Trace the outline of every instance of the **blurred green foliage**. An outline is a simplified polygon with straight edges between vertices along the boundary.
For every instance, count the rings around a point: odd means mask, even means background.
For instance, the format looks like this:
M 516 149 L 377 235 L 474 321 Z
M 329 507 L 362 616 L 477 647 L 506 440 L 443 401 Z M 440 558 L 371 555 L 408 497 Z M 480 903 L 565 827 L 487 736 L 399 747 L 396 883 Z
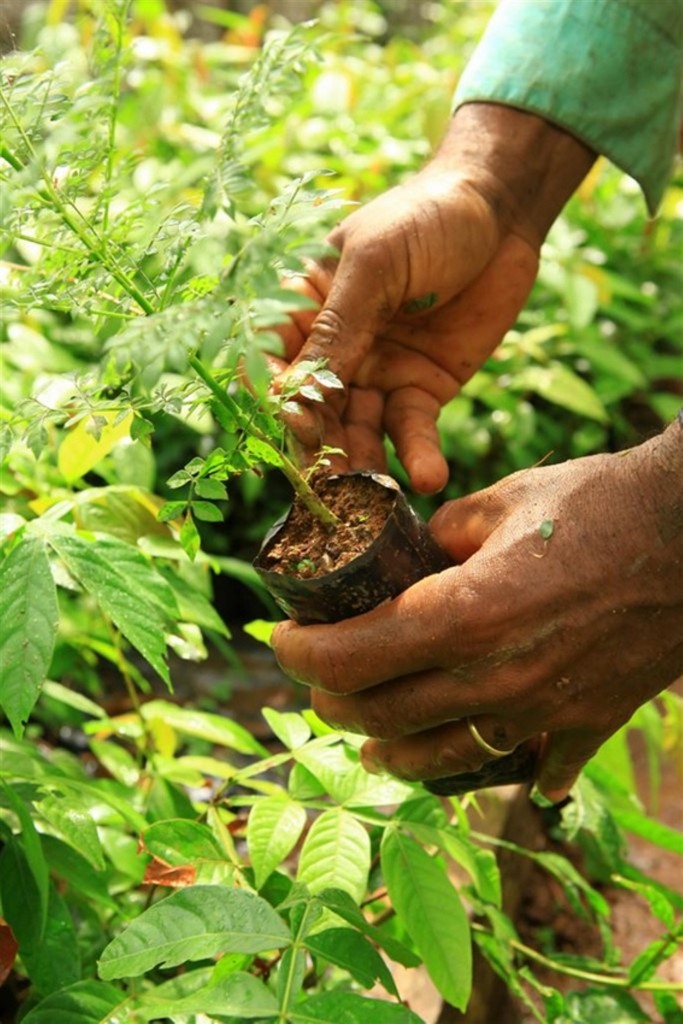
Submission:
M 169 683 L 181 662 L 207 658 L 207 642 L 229 659 L 229 631 L 214 607 L 214 583 L 227 575 L 242 614 L 245 594 L 259 583 L 245 561 L 290 496 L 276 475 L 240 456 L 237 425 L 217 409 L 188 364 L 196 354 L 236 396 L 244 360 L 257 395 L 268 389 L 265 349 L 296 304 L 280 279 L 324 251 L 325 230 L 353 203 L 365 201 L 410 174 L 427 159 L 447 124 L 453 88 L 494 4 L 478 0 L 426 3 L 413 20 L 409 2 L 350 0 L 316 4 L 317 23 L 290 27 L 260 4 L 247 17 L 212 9 L 221 33 L 211 44 L 183 36 L 184 13 L 170 13 L 162 0 L 54 0 L 27 9 L 21 47 L 0 66 L 0 419 L 3 652 L 10 667 L 0 692 L 15 737 L 1 735 L 0 902 L 22 945 L 19 972 L 29 1020 L 59 1022 L 75 1000 L 82 1024 L 112 1016 L 123 991 L 95 978 L 95 960 L 108 947 L 103 980 L 148 973 L 127 989 L 121 1019 L 194 1019 L 220 997 L 240 1008 L 222 1019 L 241 1020 L 255 991 L 265 1019 L 415 1021 L 406 1007 L 363 1001 L 357 993 L 387 974 L 378 958 L 369 969 L 367 935 L 405 963 L 426 962 L 444 993 L 456 1006 L 466 1004 L 471 978 L 447 976 L 438 961 L 439 929 L 428 914 L 401 913 L 416 898 L 458 908 L 458 893 L 443 869 L 449 856 L 473 879 L 465 894 L 479 918 L 473 938 L 517 995 L 536 991 L 537 1020 L 618 1009 L 623 1020 L 640 1020 L 626 991 L 645 986 L 680 934 L 681 897 L 653 884 L 624 860 L 620 824 L 670 848 L 679 837 L 645 816 L 632 794 L 629 752 L 622 732 L 599 754 L 561 822 L 565 835 L 585 845 L 601 871 L 641 889 L 666 932 L 632 967 L 619 964 L 607 941 L 604 964 L 577 957 L 554 963 L 577 978 L 602 978 L 620 991 L 562 997 L 534 980 L 511 922 L 501 913 L 498 866 L 471 830 L 465 806 L 454 800 L 453 817 L 418 788 L 369 779 L 358 764 L 357 739 L 338 737 L 315 719 L 269 713 L 268 725 L 287 750 L 273 758 L 237 722 L 149 700 L 153 672 Z M 535 462 L 618 448 L 658 429 L 678 408 L 683 350 L 682 179 L 674 178 L 656 221 L 649 221 L 634 183 L 602 163 L 574 197 L 546 240 L 540 277 L 527 307 L 495 356 L 441 415 L 443 443 L 453 468 L 447 496 L 462 494 Z M 150 885 L 165 886 L 162 868 L 184 869 L 209 888 L 203 912 L 252 890 L 256 947 L 236 947 L 218 963 L 168 977 L 145 946 L 143 872 L 151 866 Z M 641 710 L 637 725 L 650 741 L 651 764 L 681 728 L 674 700 Z M 608 933 L 606 901 L 561 858 L 550 865 L 582 909 Z M 180 900 L 154 901 L 148 927 L 177 929 Z M 124 714 L 107 713 L 99 703 L 110 684 L 126 693 Z M 332 912 L 353 928 L 324 940 L 316 923 Z M 312 822 L 302 863 L 288 860 L 309 815 Z M 46 741 L 75 735 L 86 761 Z M 120 938 L 128 925 L 137 960 L 126 965 Z M 395 906 L 376 893 L 378 857 Z M 365 902 L 382 927 L 375 928 L 344 895 Z M 194 959 L 192 928 L 183 933 L 182 961 Z M 314 893 L 323 861 L 330 890 Z M 286 948 L 264 965 L 255 952 Z M 668 995 L 651 982 L 664 1014 Z M 457 934 L 470 940 L 464 913 Z M 401 811 L 378 814 L 383 800 Z M 408 867 L 420 865 L 413 890 Z M 182 998 L 186 1015 L 168 1008 Z

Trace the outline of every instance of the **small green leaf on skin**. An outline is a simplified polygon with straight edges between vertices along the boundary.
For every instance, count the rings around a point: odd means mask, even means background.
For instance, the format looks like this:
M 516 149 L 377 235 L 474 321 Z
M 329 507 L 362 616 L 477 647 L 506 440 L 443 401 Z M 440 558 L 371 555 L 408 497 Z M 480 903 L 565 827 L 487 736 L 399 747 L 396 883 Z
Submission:
M 552 536 L 554 532 L 554 521 L 551 519 L 544 519 L 540 525 L 539 532 L 543 540 L 549 540 Z

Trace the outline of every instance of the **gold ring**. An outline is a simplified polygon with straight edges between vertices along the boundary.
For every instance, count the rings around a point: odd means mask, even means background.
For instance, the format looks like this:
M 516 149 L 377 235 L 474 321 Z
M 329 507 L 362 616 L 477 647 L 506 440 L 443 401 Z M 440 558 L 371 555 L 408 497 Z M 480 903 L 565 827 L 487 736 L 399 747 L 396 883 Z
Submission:
M 466 720 L 467 727 L 472 737 L 479 747 L 490 755 L 495 758 L 501 758 L 512 754 L 516 748 L 506 750 L 502 750 L 491 745 L 481 736 L 478 730 L 469 717 Z

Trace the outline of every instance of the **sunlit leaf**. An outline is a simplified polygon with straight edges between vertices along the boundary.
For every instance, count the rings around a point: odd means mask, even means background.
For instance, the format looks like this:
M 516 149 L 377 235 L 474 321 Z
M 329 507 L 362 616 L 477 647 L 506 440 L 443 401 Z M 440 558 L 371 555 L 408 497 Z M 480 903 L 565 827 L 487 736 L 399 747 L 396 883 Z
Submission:
M 393 906 L 415 943 L 433 980 L 446 1000 L 464 1012 L 469 1001 L 472 984 L 472 957 L 469 922 L 457 892 L 443 869 L 413 839 L 395 830 L 388 830 L 383 837 L 381 852 L 382 869 Z
M 531 391 L 553 404 L 599 422 L 607 422 L 607 413 L 595 391 L 586 382 L 563 363 L 554 361 L 546 365 L 529 365 L 523 368 L 516 374 L 513 384 L 515 391 Z
M 123 992 L 113 986 L 93 980 L 85 980 L 69 985 L 42 1000 L 23 1017 L 24 1024 L 101 1024 L 123 999 Z
M 359 902 L 365 893 L 370 865 L 370 840 L 366 829 L 350 814 L 340 808 L 324 811 L 314 822 L 305 839 L 300 855 L 297 874 L 297 880 L 307 885 L 312 893 L 316 893 L 330 887 L 342 889 Z
M 360 908 L 345 891 L 330 888 L 323 891 L 319 894 L 318 899 L 339 917 L 351 924 L 359 931 L 386 951 L 391 959 L 408 967 L 417 967 L 421 960 L 411 949 L 381 928 L 370 924 L 366 919 Z
M 360 933 L 348 928 L 331 928 L 309 935 L 306 939 L 306 946 L 313 955 L 319 956 L 349 972 L 354 979 L 366 989 L 371 989 L 378 980 L 391 994 L 398 995 L 393 978 L 384 961 L 367 939 Z
M 166 632 L 168 624 L 177 614 L 177 607 L 172 593 L 165 580 L 151 567 L 147 559 L 133 547 L 112 538 L 89 540 L 76 534 L 55 533 L 48 536 L 49 544 L 64 561 L 69 571 L 94 598 L 126 638 L 145 658 L 166 683 L 170 683 L 166 659 Z
M 96 826 L 87 809 L 78 807 L 75 803 L 72 794 L 67 797 L 51 794 L 35 804 L 36 811 L 50 823 L 62 838 L 82 854 L 96 870 L 103 870 L 105 865 L 104 855 Z
M 289 1015 L 292 1024 L 360 1024 L 423 1024 L 422 1019 L 412 1012 L 408 1007 L 362 996 L 354 993 L 336 990 L 315 995 L 293 1008 Z
M 146 722 L 158 718 L 182 735 L 194 736 L 238 751 L 242 753 L 267 756 L 268 752 L 252 735 L 246 728 L 230 718 L 213 713 L 200 711 L 191 707 L 183 708 L 163 700 L 152 700 L 142 705 L 141 713 Z
M 280 712 L 274 709 L 265 707 L 262 711 L 263 715 L 274 734 L 287 748 L 292 749 L 303 746 L 311 736 L 311 728 L 302 716 L 294 712 Z
M 163 999 L 156 989 L 136 1001 L 135 1018 L 141 1020 L 174 1019 L 178 1016 L 195 1016 L 204 1018 L 208 1015 L 243 1021 L 258 1018 L 262 1020 L 276 1017 L 279 1013 L 278 1003 L 273 995 L 262 981 L 244 972 L 237 972 L 204 985 L 185 996 Z
M 306 812 L 301 805 L 283 795 L 268 797 L 258 800 L 251 809 L 247 826 L 247 840 L 257 888 L 260 888 L 271 873 L 291 852 L 300 838 L 306 823 Z
M 81 419 L 75 427 L 69 431 L 60 446 L 58 454 L 58 467 L 67 481 L 71 483 L 83 477 L 100 462 L 117 444 L 130 435 L 130 430 L 133 420 L 133 412 L 128 413 L 125 418 L 117 422 L 117 412 L 106 411 L 98 414 L 103 421 L 95 433 L 92 429 L 92 420 L 88 417 Z
M 55 585 L 51 573 L 45 543 L 41 538 L 28 536 L 22 539 L 0 566 L 0 701 L 16 735 L 21 735 L 28 716 L 37 699 L 49 668 L 54 646 L 59 615 Z
M 177 891 L 145 911 L 122 931 L 105 949 L 99 961 L 99 973 L 104 980 L 140 975 L 156 967 L 172 967 L 182 963 L 198 961 L 226 952 L 256 953 L 282 948 L 290 942 L 290 934 L 286 925 L 266 901 L 250 892 L 218 886 L 201 885 Z

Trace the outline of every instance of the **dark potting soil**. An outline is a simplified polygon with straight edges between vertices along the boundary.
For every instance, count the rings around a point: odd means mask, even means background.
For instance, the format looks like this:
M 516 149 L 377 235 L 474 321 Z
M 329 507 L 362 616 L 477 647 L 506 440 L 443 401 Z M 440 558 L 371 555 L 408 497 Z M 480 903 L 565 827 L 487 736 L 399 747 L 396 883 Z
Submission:
M 315 519 L 298 499 L 294 502 L 286 523 L 275 543 L 270 547 L 264 559 L 266 569 L 302 579 L 314 578 L 343 567 L 365 551 L 382 530 L 396 499 L 396 492 L 379 485 L 369 477 L 356 476 L 321 479 L 315 485 L 316 492 L 342 522 L 342 526 L 331 530 Z

